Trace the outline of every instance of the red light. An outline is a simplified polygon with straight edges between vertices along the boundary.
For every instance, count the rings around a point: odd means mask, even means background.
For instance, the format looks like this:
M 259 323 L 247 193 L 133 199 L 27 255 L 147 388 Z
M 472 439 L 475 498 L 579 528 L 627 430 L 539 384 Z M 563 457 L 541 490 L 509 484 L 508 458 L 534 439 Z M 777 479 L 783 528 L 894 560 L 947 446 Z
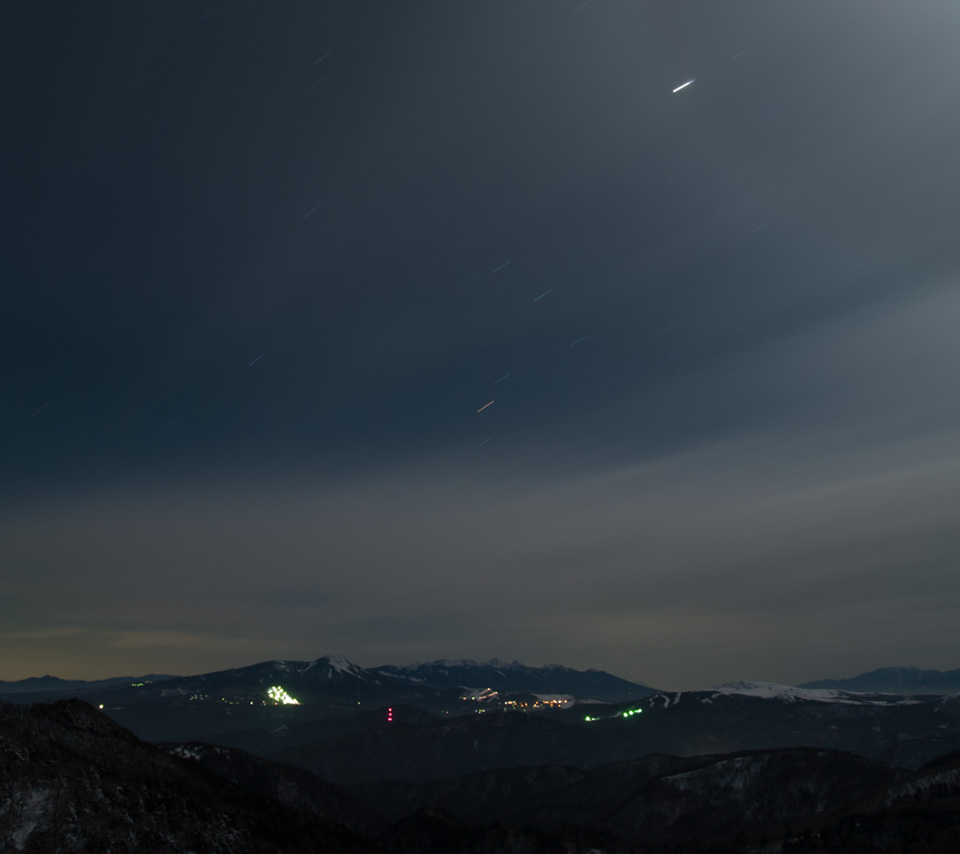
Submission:
M 393 711 L 392 707 L 388 707 L 387 714 L 387 719 L 388 723 L 393 721 Z

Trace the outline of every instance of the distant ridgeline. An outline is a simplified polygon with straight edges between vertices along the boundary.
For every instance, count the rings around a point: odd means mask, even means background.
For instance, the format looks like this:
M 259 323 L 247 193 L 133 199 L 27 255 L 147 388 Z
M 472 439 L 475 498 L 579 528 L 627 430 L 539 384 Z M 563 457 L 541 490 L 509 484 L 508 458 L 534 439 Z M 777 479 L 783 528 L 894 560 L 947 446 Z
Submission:
M 947 671 L 927 670 L 916 667 L 885 667 L 847 679 L 827 680 L 805 683 L 799 687 L 810 688 L 838 689 L 850 691 L 909 694 L 952 694 L 960 692 L 960 669 Z
M 310 661 L 270 661 L 236 669 L 186 677 L 154 674 L 138 677 L 117 677 L 96 681 L 66 680 L 51 676 L 35 677 L 12 682 L 0 681 L 0 695 L 16 703 L 75 696 L 91 699 L 102 697 L 108 702 L 131 693 L 126 689 L 135 689 L 140 696 L 187 696 L 237 704 L 308 701 L 346 700 L 348 706 L 395 701 L 399 703 L 440 695 L 445 700 L 453 694 L 466 705 L 457 705 L 456 713 L 472 711 L 481 706 L 488 709 L 571 705 L 588 701 L 611 702 L 631 701 L 658 693 L 653 688 L 597 670 L 580 671 L 558 665 L 531 668 L 515 661 L 442 660 L 402 666 L 390 665 L 364 669 L 339 656 L 326 656 Z M 800 688 L 900 694 L 951 694 L 960 692 L 960 669 L 943 672 L 912 667 L 885 667 L 851 678 L 803 683 Z M 271 688 L 284 693 L 282 702 L 270 694 Z
M 32 677 L 17 681 L 8 682 L 0 680 L 0 697 L 12 694 L 53 693 L 59 695 L 64 695 L 107 687 L 134 684 L 142 684 L 176 678 L 169 675 L 150 674 L 142 677 L 115 677 L 97 681 L 67 680 L 47 675 L 42 677 Z
M 108 707 L 142 703 L 147 699 L 187 698 L 191 703 L 224 703 L 247 706 L 312 704 L 316 710 L 346 711 L 392 703 L 420 703 L 447 715 L 472 712 L 479 708 L 558 706 L 584 700 L 607 702 L 635 699 L 654 693 L 654 689 L 595 670 L 580 671 L 560 666 L 528 667 L 517 662 L 442 661 L 401 667 L 362 668 L 338 656 L 325 656 L 312 661 L 270 661 L 236 669 L 186 677 L 170 676 L 123 677 L 95 682 L 65 681 L 50 676 L 0 684 L 0 693 L 8 699 L 19 702 L 77 696 Z

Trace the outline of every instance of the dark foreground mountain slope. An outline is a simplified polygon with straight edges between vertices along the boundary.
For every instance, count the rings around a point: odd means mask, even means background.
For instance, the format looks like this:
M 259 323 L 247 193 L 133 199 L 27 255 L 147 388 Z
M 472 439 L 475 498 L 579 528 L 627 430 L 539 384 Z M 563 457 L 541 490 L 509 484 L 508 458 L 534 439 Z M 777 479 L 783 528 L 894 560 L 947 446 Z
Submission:
M 192 763 L 179 759 L 143 742 L 86 703 L 64 699 L 54 704 L 16 705 L 0 702 L 0 850 L 42 854 L 61 852 L 109 852 L 113 854 L 192 851 L 231 854 L 295 854 L 321 852 L 368 852 L 372 845 L 345 828 L 321 821 L 311 814 L 286 809 L 277 802 L 238 787 Z
M 494 769 L 455 779 L 421 783 L 383 782 L 353 787 L 359 802 L 373 803 L 390 822 L 377 838 L 387 852 L 529 852 L 552 851 L 658 852 L 881 851 L 902 853 L 908 840 L 921 841 L 930 852 L 959 850 L 946 844 L 960 828 L 960 816 L 955 807 L 960 795 L 960 755 L 946 757 L 915 773 L 837 751 L 804 748 L 699 757 L 649 756 L 639 760 L 602 766 L 591 771 L 564 766 Z M 269 774 L 276 781 L 290 774 L 303 776 L 293 788 L 302 790 L 310 775 L 277 765 Z M 187 755 L 222 755 L 223 748 L 195 745 L 179 749 Z M 268 762 L 234 752 L 231 769 L 252 760 L 256 766 L 271 766 Z
M 581 834 L 596 833 L 638 852 L 758 852 L 903 852 L 957 853 L 960 840 L 960 753 L 913 773 L 840 752 L 803 748 L 705 757 L 656 756 L 597 768 L 590 772 L 566 768 L 499 769 L 450 780 L 419 784 L 385 782 L 354 787 L 357 794 L 375 801 L 392 817 L 417 807 L 414 817 L 424 823 L 459 823 L 484 827 L 525 823 L 557 834 L 575 826 Z
M 549 829 L 571 824 L 596 829 L 622 839 L 654 841 L 731 837 L 749 828 L 766 828 L 807 820 L 824 813 L 858 803 L 912 777 L 908 772 L 842 752 L 800 748 L 719 756 L 690 757 L 650 756 L 638 760 L 601 766 L 590 771 L 559 766 L 505 769 L 481 772 L 455 780 L 442 780 L 413 784 L 387 781 L 353 787 L 358 796 L 375 803 L 394 820 L 417 809 L 439 809 L 459 819 L 473 822 L 524 821 Z
M 563 764 L 579 767 L 588 767 L 620 758 L 623 743 L 618 734 L 557 721 L 546 717 L 518 712 L 502 712 L 435 721 L 423 724 L 388 723 L 307 745 L 292 748 L 270 758 L 304 768 L 340 786 L 384 779 L 424 782 L 440 778 L 453 778 L 477 770 L 547 764 Z
M 906 773 L 845 753 L 801 748 L 711 758 L 697 767 L 661 775 L 628 794 L 629 788 L 614 808 L 599 815 L 590 823 L 627 838 L 681 839 L 732 838 L 759 829 L 773 828 L 809 820 L 837 809 L 851 806 L 897 781 Z
M 586 769 L 570 765 L 496 767 L 455 778 L 357 783 L 350 788 L 359 801 L 372 804 L 389 824 L 378 839 L 391 851 L 533 851 L 573 851 L 590 839 L 589 851 L 769 851 L 764 840 L 776 840 L 777 851 L 866 850 L 898 852 L 906 839 L 928 839 L 933 851 L 960 826 L 960 817 L 949 804 L 960 796 L 960 756 L 948 757 L 915 772 L 840 751 L 815 748 L 788 748 L 726 755 L 678 756 L 658 755 Z M 570 725 L 516 713 L 427 723 L 443 733 L 459 754 L 482 762 L 497 757 L 505 763 L 521 755 L 521 742 L 552 741 Z M 420 731 L 406 747 L 404 726 L 382 725 L 378 733 L 355 730 L 348 739 L 359 765 L 372 745 L 382 768 L 410 769 L 411 757 L 421 756 L 414 766 L 421 774 L 434 763 L 445 761 Z M 647 725 L 636 715 L 609 719 L 578 727 L 579 736 L 605 738 L 615 730 Z M 760 698 L 748 695 L 748 705 L 728 707 L 723 717 L 739 720 L 736 710 L 762 719 Z M 724 699 L 743 700 L 740 694 L 708 696 L 722 711 Z M 664 712 L 676 708 L 676 696 L 655 705 Z M 861 709 L 859 703 L 830 703 L 849 712 Z M 806 705 L 794 694 L 789 704 L 801 712 Z M 334 738 L 347 759 L 346 742 Z M 837 848 L 843 840 L 859 842 Z
M 293 809 L 309 812 L 325 820 L 343 825 L 366 835 L 372 835 L 384 829 L 388 823 L 377 809 L 353 796 L 345 790 L 326 781 L 302 769 L 276 763 L 234 748 L 197 742 L 197 743 L 160 745 L 163 749 L 175 756 L 198 763 L 204 768 L 246 789 L 268 796 Z
M 474 824 L 461 821 L 441 810 L 421 810 L 397 823 L 382 840 L 386 854 L 638 854 L 652 850 L 645 846 L 639 847 L 598 832 L 570 826 L 548 831 L 529 825 L 513 823 Z

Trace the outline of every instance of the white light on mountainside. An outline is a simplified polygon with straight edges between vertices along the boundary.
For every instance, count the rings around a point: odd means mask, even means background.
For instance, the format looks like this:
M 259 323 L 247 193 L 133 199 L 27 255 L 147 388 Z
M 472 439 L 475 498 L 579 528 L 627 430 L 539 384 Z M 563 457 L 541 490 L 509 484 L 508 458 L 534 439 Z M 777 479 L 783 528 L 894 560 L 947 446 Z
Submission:
M 267 689 L 267 694 L 275 703 L 282 704 L 288 704 L 299 705 L 299 701 L 291 696 L 280 686 L 274 686 Z

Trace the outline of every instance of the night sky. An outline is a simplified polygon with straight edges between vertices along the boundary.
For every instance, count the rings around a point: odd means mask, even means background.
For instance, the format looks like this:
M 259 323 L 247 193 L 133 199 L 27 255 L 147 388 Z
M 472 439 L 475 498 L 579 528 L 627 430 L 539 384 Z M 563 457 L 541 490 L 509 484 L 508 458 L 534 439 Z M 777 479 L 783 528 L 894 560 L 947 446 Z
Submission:
M 960 5 L 954 0 L 408 0 L 69 2 L 10 2 L 2 13 L 4 88 L 0 439 L 0 679 L 202 672 L 274 658 L 309 659 L 336 652 L 363 666 L 462 657 L 597 667 L 662 688 L 702 687 L 739 678 L 796 683 L 896 664 L 957 668 L 960 587 Z

